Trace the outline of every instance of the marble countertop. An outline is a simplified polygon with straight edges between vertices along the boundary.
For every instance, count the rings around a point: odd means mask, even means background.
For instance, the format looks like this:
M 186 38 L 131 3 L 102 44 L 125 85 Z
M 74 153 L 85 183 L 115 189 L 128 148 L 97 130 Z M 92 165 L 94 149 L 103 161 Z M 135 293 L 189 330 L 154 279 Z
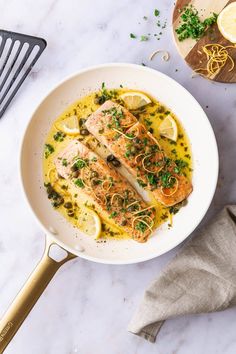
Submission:
M 236 202 L 236 86 L 213 83 L 199 77 L 192 79 L 191 72 L 177 52 L 173 42 L 170 24 L 174 0 L 153 1 L 129 0 L 114 1 L 110 0 L 70 0 L 8 1 L 0 0 L 2 28 L 44 37 L 48 42 L 47 48 L 12 104 L 0 122 L 0 182 L 1 186 L 0 211 L 1 218 L 0 241 L 0 316 L 5 311 L 40 258 L 44 245 L 44 236 L 27 206 L 21 192 L 18 167 L 20 141 L 31 113 L 49 89 L 66 76 L 84 67 L 104 62 L 130 62 L 139 64 L 143 63 L 165 73 L 176 80 L 191 92 L 205 110 L 208 115 L 218 140 L 220 155 L 220 176 L 217 191 L 211 207 L 203 222 L 204 223 L 226 204 Z M 123 266 L 111 266 L 93 263 L 79 259 L 67 264 L 58 272 L 14 339 L 5 352 L 9 354 L 89 354 L 94 353 L 131 354 L 182 354 L 217 353 L 232 354 L 236 352 L 236 308 L 219 313 L 178 318 L 165 323 L 155 344 L 151 344 L 127 332 L 127 325 L 150 281 L 155 278 L 177 251 L 176 249 L 167 254 L 147 262 L 135 265 Z M 130 32 L 140 35 L 159 33 L 153 13 L 156 6 L 161 12 L 161 22 L 167 20 L 167 25 L 159 41 L 154 37 L 145 43 L 129 38 Z M 154 61 L 149 62 L 148 57 L 153 50 L 162 48 L 168 50 L 171 56 L 169 63 L 163 61 L 157 56 Z

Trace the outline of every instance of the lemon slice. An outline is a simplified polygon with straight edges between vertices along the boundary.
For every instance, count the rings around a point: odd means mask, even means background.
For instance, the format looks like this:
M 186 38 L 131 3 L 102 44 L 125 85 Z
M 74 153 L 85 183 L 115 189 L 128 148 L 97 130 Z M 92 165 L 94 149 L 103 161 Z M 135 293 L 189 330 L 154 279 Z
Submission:
M 152 103 L 151 102 L 150 98 L 143 94 L 139 92 L 129 92 L 121 95 L 120 97 L 124 102 L 127 108 L 131 110 L 134 110 L 142 107 L 150 103 Z
M 165 137 L 171 140 L 176 141 L 177 141 L 178 135 L 178 130 L 177 125 L 175 121 L 172 117 L 171 115 L 168 115 L 159 126 L 159 131 L 160 135 Z
M 81 231 L 97 240 L 101 234 L 102 229 L 101 224 L 101 220 L 97 213 L 93 210 L 89 208 L 84 206 L 85 207 L 82 207 L 79 215 L 78 216 L 77 224 Z
M 80 132 L 79 127 L 78 120 L 77 116 L 71 116 L 55 124 L 55 127 L 59 130 L 63 132 L 68 135 L 78 135 Z
M 225 7 L 219 15 L 217 21 L 218 27 L 222 35 L 232 43 L 236 43 L 236 2 L 234 2 Z

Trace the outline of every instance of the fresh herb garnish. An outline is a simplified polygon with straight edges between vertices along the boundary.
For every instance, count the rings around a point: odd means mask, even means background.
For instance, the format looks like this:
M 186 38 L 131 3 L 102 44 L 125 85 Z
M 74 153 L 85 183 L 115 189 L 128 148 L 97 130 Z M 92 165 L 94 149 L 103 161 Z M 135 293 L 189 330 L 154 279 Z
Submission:
M 154 12 L 154 14 L 156 17 L 160 15 L 160 11 L 157 9 L 155 9 Z
M 55 141 L 62 142 L 64 139 L 66 135 L 66 134 L 61 131 L 57 131 L 59 132 L 55 133 L 53 137 Z
M 109 217 L 109 218 L 113 218 L 117 216 L 119 214 L 115 211 L 111 213 Z
M 188 38 L 197 39 L 201 38 L 204 34 L 207 28 L 216 23 L 218 14 L 217 16 L 214 12 L 212 16 L 208 18 L 203 21 L 201 21 L 199 17 L 198 12 L 193 6 L 187 6 L 182 9 L 182 12 L 181 17 L 182 23 L 176 30 L 176 32 L 178 36 L 178 41 L 182 41 Z
M 95 102 L 97 104 L 102 104 L 106 101 L 113 98 L 117 95 L 115 90 L 107 90 L 105 86 L 105 85 L 104 81 L 101 86 L 101 88 L 100 93 L 95 95 L 94 103 Z
M 149 39 L 149 37 L 145 35 L 143 35 L 140 37 L 140 41 L 148 41 Z
M 150 185 L 155 186 L 157 185 L 158 181 L 158 177 L 155 175 L 151 173 L 150 173 L 146 175 L 148 181 Z
M 159 174 L 160 179 L 162 187 L 165 188 L 172 188 L 174 185 L 176 181 L 176 180 L 169 171 L 160 171 Z
M 49 156 L 50 155 L 54 152 L 54 147 L 50 144 L 45 144 L 44 147 L 44 157 L 47 159 Z
M 78 159 L 73 165 L 74 166 L 78 169 L 81 169 L 85 167 L 86 165 L 87 167 L 87 161 L 86 161 L 82 159 Z
M 136 224 L 135 229 L 143 233 L 146 231 L 147 227 L 148 226 L 141 221 L 140 221 Z
M 137 36 L 132 33 L 130 33 L 130 38 L 135 39 L 136 37 Z
M 139 186 L 143 187 L 143 188 L 147 186 L 147 184 L 142 181 L 143 180 L 137 179 L 137 184 L 138 182 Z
M 62 159 L 62 165 L 66 167 L 68 164 L 67 160 L 66 159 Z

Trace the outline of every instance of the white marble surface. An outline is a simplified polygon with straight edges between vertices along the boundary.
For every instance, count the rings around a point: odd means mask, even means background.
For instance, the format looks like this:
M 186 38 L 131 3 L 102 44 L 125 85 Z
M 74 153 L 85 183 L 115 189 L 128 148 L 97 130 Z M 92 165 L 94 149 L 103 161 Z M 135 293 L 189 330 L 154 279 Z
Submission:
M 30 114 L 49 89 L 60 80 L 79 69 L 91 65 L 107 62 L 123 62 L 144 63 L 169 75 L 186 87 L 197 99 L 206 111 L 212 124 L 218 140 L 220 153 L 220 180 L 214 201 L 204 222 L 218 211 L 224 204 L 235 202 L 236 194 L 236 112 L 236 86 L 212 83 L 200 78 L 191 79 L 191 71 L 182 60 L 176 50 L 172 38 L 170 23 L 174 1 L 112 0 L 20 0 L 0 0 L 1 16 L 1 28 L 10 29 L 44 37 L 48 42 L 48 47 L 6 114 L 0 122 L 0 181 L 1 187 L 0 210 L 1 219 L 0 240 L 0 315 L 5 311 L 39 259 L 44 247 L 44 236 L 28 209 L 21 193 L 18 166 L 19 148 L 25 126 L 29 120 Z M 169 321 L 162 328 L 156 344 L 151 344 L 127 332 L 126 327 L 143 294 L 145 288 L 175 254 L 175 250 L 159 258 L 138 265 L 122 266 L 111 266 L 91 263 L 79 259 L 66 265 L 59 271 L 6 351 L 9 354 L 69 354 L 73 353 L 88 354 L 139 354 L 156 353 L 163 354 L 236 353 L 236 309 L 214 314 L 184 317 Z M 155 33 L 157 29 L 153 12 L 155 7 L 160 8 L 162 20 L 167 19 L 168 24 L 160 41 L 153 38 L 145 43 L 129 39 L 129 32 L 140 34 Z M 151 64 L 147 59 L 150 53 L 157 48 L 168 49 L 172 59 L 167 63 L 157 58 Z M 149 17 L 147 21 L 142 19 L 144 15 Z

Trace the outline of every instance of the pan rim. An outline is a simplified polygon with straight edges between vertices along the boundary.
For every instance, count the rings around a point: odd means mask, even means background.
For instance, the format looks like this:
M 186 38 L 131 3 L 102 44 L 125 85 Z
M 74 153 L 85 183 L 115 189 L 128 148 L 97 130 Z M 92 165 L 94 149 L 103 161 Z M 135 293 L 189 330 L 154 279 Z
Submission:
M 196 99 L 192 95 L 191 93 L 175 80 L 165 74 L 153 69 L 130 63 L 105 63 L 103 64 L 91 66 L 77 71 L 67 76 L 54 86 L 45 94 L 40 102 L 30 115 L 30 118 L 24 130 L 20 146 L 20 152 L 19 161 L 21 186 L 24 197 L 38 223 L 44 232 L 58 245 L 68 251 L 84 259 L 98 263 L 107 264 L 122 265 L 133 264 L 147 261 L 160 256 L 168 252 L 176 247 L 184 241 L 197 227 L 207 212 L 210 206 L 215 193 L 218 179 L 219 167 L 219 154 L 215 135 L 212 127 L 204 111 Z M 48 231 L 34 211 L 24 186 L 22 168 L 22 164 L 23 150 L 25 138 L 33 117 L 41 105 L 43 105 L 47 98 L 63 84 L 81 74 L 102 68 L 108 68 L 117 67 L 132 68 L 144 71 L 148 71 L 159 75 L 173 83 L 178 87 L 185 91 L 185 94 L 189 96 L 199 107 L 207 119 L 206 120 L 209 132 L 211 132 L 211 140 L 214 145 L 215 157 L 215 170 L 213 174 L 215 177 L 211 187 L 212 189 L 210 198 L 204 209 L 199 212 L 198 216 L 190 232 L 180 240 L 176 238 L 176 240 L 172 242 L 171 246 L 167 246 L 161 253 L 155 252 L 158 254 L 152 254 L 145 256 L 133 258 L 129 260 L 122 260 L 120 259 L 114 260 L 90 256 L 83 252 L 77 251 L 63 242 L 53 234 Z

